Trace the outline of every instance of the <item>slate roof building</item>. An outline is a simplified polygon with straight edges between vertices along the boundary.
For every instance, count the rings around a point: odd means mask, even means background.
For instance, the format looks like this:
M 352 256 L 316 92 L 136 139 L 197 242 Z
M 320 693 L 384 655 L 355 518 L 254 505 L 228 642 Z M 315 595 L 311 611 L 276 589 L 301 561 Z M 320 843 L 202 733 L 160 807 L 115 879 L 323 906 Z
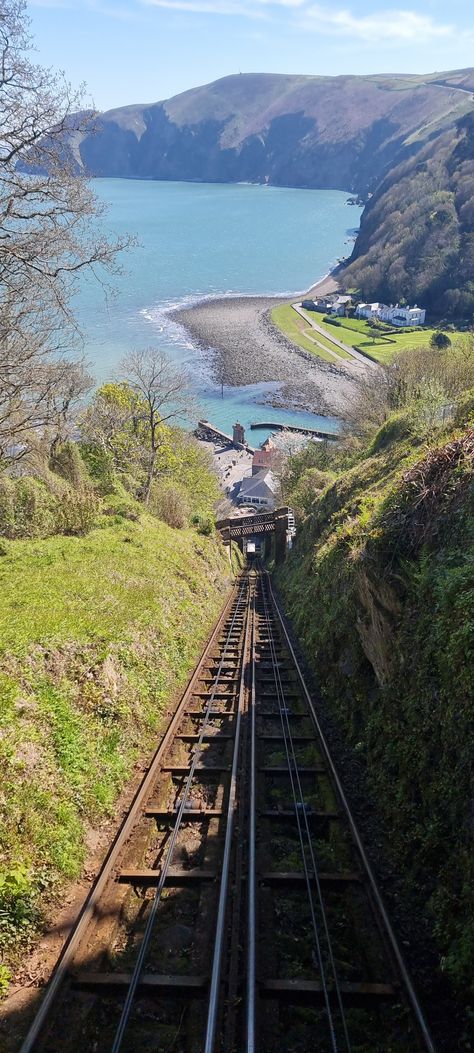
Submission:
M 240 489 L 237 499 L 237 503 L 241 505 L 252 505 L 263 510 L 270 511 L 274 509 L 276 504 L 276 496 L 278 488 L 277 480 L 271 471 L 265 469 L 253 475 L 245 476 L 242 480 Z

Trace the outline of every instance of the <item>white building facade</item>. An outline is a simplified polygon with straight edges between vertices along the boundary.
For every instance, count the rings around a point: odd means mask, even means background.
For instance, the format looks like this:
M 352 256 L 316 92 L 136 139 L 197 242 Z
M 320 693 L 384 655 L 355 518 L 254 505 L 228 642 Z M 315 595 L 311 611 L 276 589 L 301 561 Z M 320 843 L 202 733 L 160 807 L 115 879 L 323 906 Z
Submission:
M 426 310 L 421 308 L 416 305 L 413 307 L 394 305 L 389 306 L 379 302 L 373 303 L 362 303 L 358 305 L 355 312 L 356 318 L 375 319 L 391 324 L 390 325 L 402 327 L 409 326 L 419 326 L 424 324 L 426 316 Z

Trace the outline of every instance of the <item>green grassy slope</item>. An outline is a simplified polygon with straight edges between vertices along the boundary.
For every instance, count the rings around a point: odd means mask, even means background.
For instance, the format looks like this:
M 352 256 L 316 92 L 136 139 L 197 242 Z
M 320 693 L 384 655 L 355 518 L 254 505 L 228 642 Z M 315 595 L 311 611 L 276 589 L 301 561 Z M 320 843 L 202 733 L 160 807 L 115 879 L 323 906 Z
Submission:
M 433 934 L 439 950 L 439 972 L 449 976 L 461 999 L 472 1006 L 474 963 L 474 879 L 470 803 L 472 796 L 472 739 L 474 686 L 473 469 L 474 435 L 472 427 L 445 428 L 429 439 L 418 433 L 410 410 L 389 420 L 349 468 L 336 467 L 327 475 L 313 467 L 294 482 L 309 511 L 300 528 L 293 552 L 277 578 L 286 606 L 322 688 L 326 706 L 336 715 L 349 743 L 362 762 L 386 832 L 386 849 L 412 903 Z
M 0 985 L 6 985 L 8 967 L 16 963 L 19 951 L 43 922 L 44 905 L 65 880 L 79 875 L 84 860 L 86 831 L 113 813 L 114 801 L 125 786 L 137 758 L 151 755 L 168 704 L 178 686 L 184 683 L 204 639 L 223 604 L 230 581 L 228 559 L 214 537 L 204 537 L 191 530 L 175 530 L 144 513 L 138 522 L 121 521 L 80 537 L 55 536 L 47 539 L 4 542 L 0 562 L 0 762 L 3 776 L 0 803 L 0 946 L 3 957 Z

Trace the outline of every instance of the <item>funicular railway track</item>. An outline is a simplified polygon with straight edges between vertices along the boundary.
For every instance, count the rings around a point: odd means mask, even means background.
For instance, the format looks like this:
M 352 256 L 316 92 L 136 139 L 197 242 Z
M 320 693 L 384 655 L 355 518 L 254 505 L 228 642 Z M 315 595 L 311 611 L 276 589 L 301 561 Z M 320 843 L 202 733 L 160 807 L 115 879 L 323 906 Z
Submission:
M 434 1049 L 319 726 L 317 718 L 266 574 L 255 564 L 242 575 L 186 691 L 60 961 L 20 1053 L 276 1053 L 415 1053 Z

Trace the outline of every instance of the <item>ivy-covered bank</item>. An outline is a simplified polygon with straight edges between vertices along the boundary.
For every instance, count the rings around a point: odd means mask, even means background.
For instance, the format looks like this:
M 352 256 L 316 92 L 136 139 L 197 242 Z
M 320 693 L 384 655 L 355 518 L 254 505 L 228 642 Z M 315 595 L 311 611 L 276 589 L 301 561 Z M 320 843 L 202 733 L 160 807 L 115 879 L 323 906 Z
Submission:
M 474 961 L 474 867 L 473 780 L 474 710 L 473 432 L 472 398 L 466 397 L 450 425 L 424 436 L 410 411 L 392 416 L 358 453 L 337 455 L 325 465 L 323 453 L 297 458 L 287 476 L 287 497 L 300 507 L 300 526 L 294 550 L 276 577 L 287 609 L 321 688 L 325 706 L 333 714 L 363 765 L 386 832 L 386 850 L 411 898 L 429 925 L 439 952 L 439 970 L 448 977 L 472 1021 Z

